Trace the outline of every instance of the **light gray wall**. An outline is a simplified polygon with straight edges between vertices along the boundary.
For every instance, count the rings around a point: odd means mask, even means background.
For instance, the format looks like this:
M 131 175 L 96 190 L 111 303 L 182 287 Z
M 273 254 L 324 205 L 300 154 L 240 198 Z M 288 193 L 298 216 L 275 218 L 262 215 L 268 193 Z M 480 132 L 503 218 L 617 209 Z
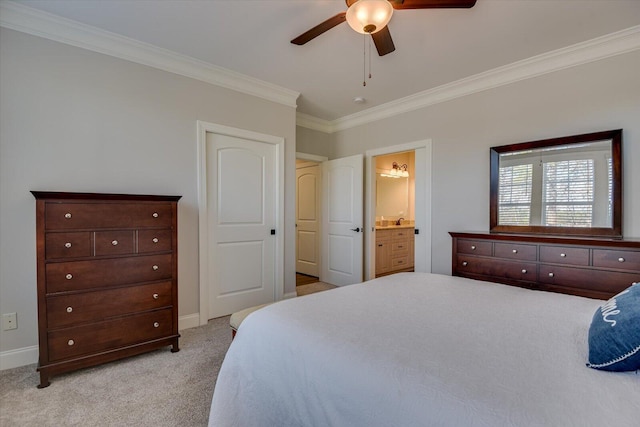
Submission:
M 283 137 L 286 141 L 285 191 L 287 195 L 295 195 L 295 109 L 184 77 L 3 28 L 0 34 L 0 245 L 0 313 L 18 312 L 18 330 L 1 332 L 0 352 L 37 345 L 37 331 L 35 224 L 35 202 L 29 190 L 40 190 L 182 195 L 179 205 L 179 315 L 183 316 L 199 312 L 198 257 L 197 149 L 196 121 L 201 120 Z M 295 208 L 292 198 L 287 198 L 285 213 L 285 292 L 295 292 L 294 231 Z
M 489 148 L 499 145 L 614 129 L 623 128 L 623 174 L 624 208 L 623 231 L 625 237 L 640 237 L 640 78 L 640 52 L 637 51 L 489 90 L 336 133 L 333 154 L 335 158 L 361 153 L 371 149 L 431 138 L 433 143 L 432 192 L 432 263 L 434 272 L 451 274 L 451 241 L 448 231 L 488 231 L 489 217 Z
M 327 133 L 309 129 L 297 125 L 296 130 L 296 139 L 297 151 L 303 153 L 316 155 L 331 158 L 332 154 L 331 150 L 333 146 L 332 142 L 333 140 L 333 136 Z

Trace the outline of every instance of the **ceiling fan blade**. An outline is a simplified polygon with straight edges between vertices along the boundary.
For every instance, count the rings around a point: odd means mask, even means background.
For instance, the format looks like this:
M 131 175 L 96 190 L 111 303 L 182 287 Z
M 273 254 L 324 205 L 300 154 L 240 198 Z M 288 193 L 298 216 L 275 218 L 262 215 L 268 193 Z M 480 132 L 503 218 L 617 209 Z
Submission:
M 341 12 L 318 25 L 314 27 L 302 34 L 292 40 L 291 39 L 291 43 L 298 45 L 303 45 L 327 31 L 345 21 L 346 21 L 346 12 Z
M 395 46 L 392 39 L 388 26 L 385 26 L 383 29 L 375 33 L 371 34 L 374 43 L 378 52 L 379 56 L 383 56 L 392 52 L 395 51 Z
M 470 8 L 474 6 L 477 0 L 390 0 L 394 9 L 418 9 L 441 8 Z

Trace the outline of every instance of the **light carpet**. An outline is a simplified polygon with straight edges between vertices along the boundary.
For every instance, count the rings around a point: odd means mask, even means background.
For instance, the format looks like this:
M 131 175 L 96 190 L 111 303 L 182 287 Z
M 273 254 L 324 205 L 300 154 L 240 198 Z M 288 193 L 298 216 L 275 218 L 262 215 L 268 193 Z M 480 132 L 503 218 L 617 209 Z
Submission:
M 306 295 L 313 293 L 327 290 L 336 288 L 336 286 L 323 282 L 316 282 L 311 284 L 301 285 L 296 287 L 297 296 L 301 296 Z
M 214 387 L 220 367 L 231 341 L 231 331 L 229 325 L 229 316 L 210 320 L 207 325 L 181 331 L 180 351 L 172 354 L 169 347 L 127 359 L 51 377 L 51 386 L 38 390 L 39 378 L 35 364 L 7 370 L 0 371 L 0 426 L 194 426 L 206 426 Z M 297 295 L 300 296 L 335 288 L 336 286 L 321 282 L 296 287 Z
M 219 369 L 231 341 L 231 332 L 229 326 L 229 316 L 211 320 L 206 325 L 181 331 L 180 352 L 170 353 L 170 347 L 123 360 L 52 377 L 50 387 L 38 390 L 39 378 L 35 364 L 8 370 L 0 371 L 0 426 L 206 426 L 213 390 Z

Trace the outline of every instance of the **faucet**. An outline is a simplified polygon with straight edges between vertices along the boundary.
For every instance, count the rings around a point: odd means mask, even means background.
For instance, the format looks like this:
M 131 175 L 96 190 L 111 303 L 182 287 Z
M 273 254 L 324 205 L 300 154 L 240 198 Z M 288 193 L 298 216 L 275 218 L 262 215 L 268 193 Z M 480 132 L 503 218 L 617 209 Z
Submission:
M 401 225 L 401 221 L 405 219 L 401 217 L 401 218 L 398 219 L 395 224 L 396 226 L 400 226 Z

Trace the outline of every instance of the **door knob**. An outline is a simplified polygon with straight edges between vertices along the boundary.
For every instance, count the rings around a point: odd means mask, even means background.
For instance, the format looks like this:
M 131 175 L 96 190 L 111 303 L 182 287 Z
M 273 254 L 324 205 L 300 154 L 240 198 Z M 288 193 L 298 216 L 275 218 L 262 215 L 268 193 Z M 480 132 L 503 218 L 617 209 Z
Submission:
M 360 232 L 360 228 L 358 227 L 354 229 L 351 229 L 351 230 L 356 232 Z

